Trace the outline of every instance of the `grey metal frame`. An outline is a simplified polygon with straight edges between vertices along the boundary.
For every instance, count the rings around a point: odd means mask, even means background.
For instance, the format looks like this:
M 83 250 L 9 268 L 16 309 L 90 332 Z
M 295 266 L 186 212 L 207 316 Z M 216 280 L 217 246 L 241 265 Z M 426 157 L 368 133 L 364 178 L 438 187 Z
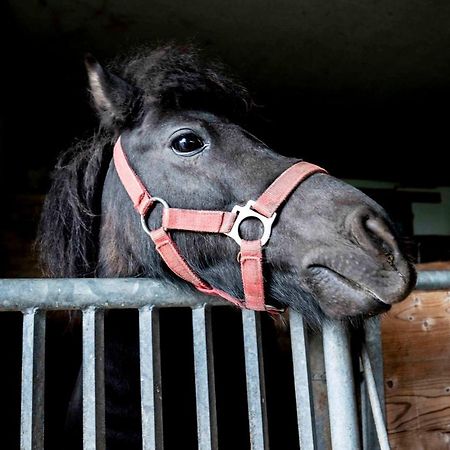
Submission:
M 218 448 L 217 421 L 214 372 L 212 340 L 211 313 L 208 305 L 202 305 L 201 307 L 192 309 L 194 355 L 196 399 L 197 419 L 198 441 L 199 448 L 207 450 Z
M 142 438 L 143 450 L 159 450 L 163 449 L 163 438 L 162 389 L 160 351 L 159 310 L 153 306 L 147 305 L 139 309 L 139 332 L 141 387 L 141 402 Z
M 44 417 L 43 413 L 44 401 L 44 396 L 45 374 L 43 363 L 45 360 L 45 311 L 40 311 L 33 308 L 24 311 L 23 323 L 22 354 L 22 381 L 21 404 L 21 430 L 20 443 L 21 449 L 43 448 L 44 440 Z
M 134 308 L 139 309 L 139 322 L 143 450 L 163 449 L 162 399 L 159 342 L 159 308 L 189 306 L 192 312 L 198 439 L 199 449 L 218 449 L 210 307 L 225 303 L 199 294 L 188 293 L 153 280 L 143 279 L 1 279 L 0 284 L 0 311 L 21 311 L 23 315 L 22 390 L 21 403 L 21 450 L 42 449 L 44 441 L 44 406 L 45 310 L 81 310 L 83 316 L 83 445 L 86 450 L 105 449 L 104 394 L 104 313 L 105 309 Z M 344 325 L 336 321 L 324 324 L 323 341 L 326 372 L 332 447 L 336 449 L 360 449 L 362 444 L 366 450 L 375 449 L 366 407 L 362 408 L 363 436 L 361 440 L 354 385 L 349 335 Z M 259 312 L 242 311 L 251 449 L 264 450 L 269 448 L 260 324 Z M 301 450 L 317 449 L 314 405 L 309 366 L 308 337 L 302 315 L 290 311 L 291 338 L 300 446 Z M 365 382 L 381 450 L 389 449 L 383 418 L 382 369 L 378 328 L 376 322 L 366 329 L 367 340 L 362 352 L 362 364 L 365 375 Z M 450 289 L 450 272 L 430 272 L 420 272 L 417 289 Z
M 352 373 L 353 369 L 350 347 L 350 336 L 348 330 L 343 325 L 338 322 L 327 322 L 323 328 L 323 337 L 325 368 L 327 375 L 327 384 L 331 437 L 332 446 L 336 449 L 356 450 L 360 450 L 360 440 L 355 390 Z

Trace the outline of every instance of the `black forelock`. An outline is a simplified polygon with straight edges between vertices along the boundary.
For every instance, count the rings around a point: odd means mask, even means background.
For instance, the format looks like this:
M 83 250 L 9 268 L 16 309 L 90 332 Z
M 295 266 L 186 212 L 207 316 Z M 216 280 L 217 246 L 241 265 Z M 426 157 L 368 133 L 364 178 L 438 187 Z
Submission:
M 200 49 L 192 45 L 179 46 L 175 45 L 168 45 L 155 49 L 141 48 L 130 55 L 116 59 L 107 68 L 122 78 L 140 91 L 145 104 L 157 102 L 160 107 L 167 110 L 192 109 L 213 112 L 234 121 L 240 121 L 247 116 L 252 109 L 253 103 L 248 90 L 231 76 L 220 62 L 203 59 Z

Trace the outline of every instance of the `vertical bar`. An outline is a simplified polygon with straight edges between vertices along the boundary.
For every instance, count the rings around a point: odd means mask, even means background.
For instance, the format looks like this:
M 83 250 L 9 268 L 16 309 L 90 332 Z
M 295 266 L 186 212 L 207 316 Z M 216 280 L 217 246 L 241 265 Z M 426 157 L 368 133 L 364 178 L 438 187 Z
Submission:
M 324 356 L 326 371 L 331 435 L 332 449 L 360 450 L 360 441 L 353 375 L 352 359 L 350 353 L 350 339 L 348 331 L 344 324 L 337 322 L 325 322 L 323 329 Z
M 366 320 L 364 325 L 365 339 L 365 343 L 372 368 L 372 372 L 374 377 L 381 409 L 383 413 L 383 417 L 385 416 L 384 405 L 384 384 L 383 363 L 380 320 L 378 316 Z M 379 450 L 378 438 L 368 395 L 367 380 L 361 383 L 361 403 L 362 419 L 363 449 Z
M 260 316 L 255 311 L 243 310 L 242 313 L 243 324 L 244 346 L 246 378 L 249 421 L 250 437 L 251 450 L 269 450 L 269 445 L 268 426 L 267 421 L 264 372 L 262 348 Z
M 314 426 L 315 444 L 318 449 L 331 449 L 331 442 L 330 423 L 328 405 L 326 376 L 322 335 L 317 333 L 312 333 L 308 336 L 310 375 L 312 387 L 312 394 L 314 410 Z
M 45 376 L 45 312 L 35 309 L 25 311 L 23 318 L 22 361 L 21 408 L 21 429 L 20 448 L 23 450 L 40 449 L 44 449 L 44 410 Z
M 300 313 L 290 310 L 289 313 L 293 366 L 297 413 L 297 418 L 300 450 L 313 450 L 316 448 L 315 437 L 315 426 L 313 412 L 313 403 L 308 351 L 307 333 L 305 327 L 304 319 Z
M 162 396 L 161 365 L 159 313 L 158 309 L 150 305 L 144 307 L 139 310 L 139 331 L 140 353 L 140 375 L 141 397 L 142 437 L 142 444 L 143 450 L 162 450 L 163 446 L 163 429 Z
M 83 450 L 105 450 L 105 396 L 104 373 L 104 311 L 93 307 L 89 307 L 83 311 L 83 319 L 82 323 L 83 331 L 82 342 L 83 348 Z
M 380 450 L 377 442 L 376 435 L 375 426 L 372 417 L 366 382 L 363 378 L 360 387 L 361 428 L 362 438 L 362 448 L 365 450 Z M 362 359 L 361 362 L 361 371 L 363 371 L 362 364 Z
M 366 320 L 364 328 L 365 332 L 365 339 L 366 347 L 371 363 L 378 393 L 383 411 L 383 415 L 385 415 L 384 394 L 384 381 L 383 358 L 381 330 L 380 317 L 377 316 Z
M 196 394 L 197 425 L 198 435 L 198 448 L 202 450 L 213 450 L 218 448 L 216 405 L 212 339 L 211 318 L 211 310 L 206 305 L 192 310 L 194 349 L 195 382 Z
M 366 346 L 363 345 L 361 353 L 362 360 L 367 388 L 367 389 L 372 410 L 372 413 L 378 438 L 378 442 L 381 450 L 390 450 L 389 442 L 381 405 L 378 395 L 377 389 L 368 352 Z

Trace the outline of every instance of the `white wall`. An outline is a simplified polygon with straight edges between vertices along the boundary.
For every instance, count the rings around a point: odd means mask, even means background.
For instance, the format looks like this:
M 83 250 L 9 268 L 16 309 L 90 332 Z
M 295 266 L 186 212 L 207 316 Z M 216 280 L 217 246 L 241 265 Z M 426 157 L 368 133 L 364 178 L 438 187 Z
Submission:
M 438 204 L 414 203 L 413 205 L 414 221 L 414 231 L 416 235 L 450 235 L 450 187 L 442 187 L 437 189 L 427 190 L 433 192 L 437 191 L 441 192 L 442 203 Z

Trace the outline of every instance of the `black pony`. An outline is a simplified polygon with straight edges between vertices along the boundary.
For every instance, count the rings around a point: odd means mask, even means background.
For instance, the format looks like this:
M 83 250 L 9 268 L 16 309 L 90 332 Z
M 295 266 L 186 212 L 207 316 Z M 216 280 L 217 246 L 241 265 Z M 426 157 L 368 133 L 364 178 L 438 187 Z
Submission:
M 60 158 L 53 177 L 53 184 L 46 200 L 41 224 L 39 241 L 44 272 L 49 277 L 153 277 L 181 283 L 163 263 L 140 225 L 139 220 L 111 162 L 112 147 L 119 136 L 132 166 L 152 194 L 165 199 L 171 207 L 230 211 L 233 206 L 258 197 L 276 177 L 297 160 L 276 154 L 244 128 L 253 110 L 253 103 L 246 89 L 227 75 L 220 64 L 203 61 L 195 49 L 167 46 L 152 51 L 144 50 L 114 63 L 106 70 L 92 57 L 87 57 L 86 64 L 93 101 L 101 122 L 99 130 L 91 139 L 79 142 Z M 358 190 L 328 175 L 316 173 L 299 186 L 281 209 L 265 254 L 264 266 L 268 304 L 288 306 L 302 312 L 310 324 L 317 325 L 325 318 L 357 318 L 388 310 L 390 304 L 401 300 L 410 292 L 415 280 L 414 271 L 402 253 L 393 227 L 382 208 Z M 243 296 L 236 244 L 225 236 L 180 232 L 173 232 L 174 239 L 191 266 L 207 282 L 238 298 Z M 126 400 L 129 393 L 118 380 L 117 367 L 125 368 L 126 362 L 110 350 L 110 361 L 107 365 L 107 386 L 117 394 L 107 408 L 108 448 L 130 448 L 139 441 L 139 430 L 130 430 L 124 417 L 131 415 Z M 119 333 L 111 333 L 110 345 L 129 357 L 134 354 L 120 340 Z M 259 236 L 258 225 L 246 220 L 240 230 L 246 237 Z M 157 208 L 148 221 L 154 227 L 159 220 Z

